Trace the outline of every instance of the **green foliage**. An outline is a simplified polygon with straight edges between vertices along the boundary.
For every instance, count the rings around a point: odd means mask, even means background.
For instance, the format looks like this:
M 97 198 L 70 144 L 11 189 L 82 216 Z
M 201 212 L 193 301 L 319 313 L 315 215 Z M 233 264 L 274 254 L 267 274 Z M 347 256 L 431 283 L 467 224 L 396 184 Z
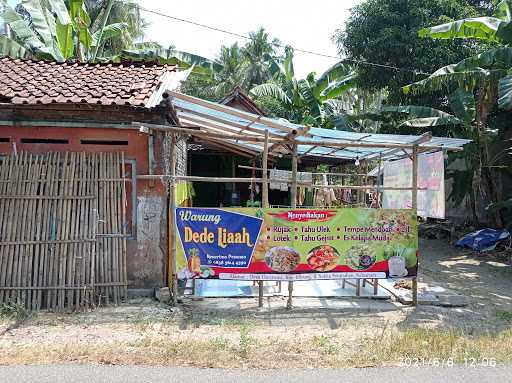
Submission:
M 455 172 L 448 175 L 454 178 L 454 190 L 462 191 L 463 197 L 453 195 L 449 197 L 460 203 L 466 195 L 470 196 L 474 218 L 478 219 L 476 208 L 477 195 L 485 195 L 491 202 L 488 211 L 494 213 L 494 224 L 501 226 L 506 219 L 504 211 L 508 210 L 508 201 L 500 202 L 499 182 L 496 182 L 500 175 L 496 170 L 501 168 L 498 162 L 502 160 L 500 153 L 493 157 L 491 149 L 499 140 L 506 125 L 497 126 L 498 129 L 490 129 L 490 118 L 495 112 L 496 107 L 507 110 L 512 109 L 512 52 L 509 46 L 512 42 L 512 25 L 511 20 L 512 2 L 505 0 L 497 4 L 492 17 L 467 18 L 419 30 L 419 37 L 430 37 L 436 39 L 465 39 L 469 41 L 482 40 L 489 43 L 498 43 L 502 45 L 441 68 L 426 78 L 404 87 L 404 94 L 443 91 L 448 94 L 448 102 L 456 117 L 463 121 L 465 137 L 471 138 L 475 141 L 464 153 L 468 170 Z
M 468 38 L 479 39 L 487 41 L 501 42 L 501 38 L 500 34 L 503 34 L 503 27 L 506 22 L 494 17 L 480 17 L 478 18 L 471 18 L 459 20 L 432 27 L 421 29 L 418 34 L 420 38 L 430 37 L 440 39 Z
M 58 61 L 73 59 L 81 61 L 95 61 L 97 52 L 122 36 L 126 41 L 126 45 L 132 45 L 132 38 L 129 34 L 130 24 L 122 20 L 110 23 L 101 23 L 90 16 L 86 4 L 83 0 L 70 0 L 66 2 L 62 0 L 24 0 L 14 9 L 9 6 L 6 0 L 0 0 L 3 10 L 0 16 L 13 32 L 12 37 L 2 36 L 2 41 L 0 54 L 15 57 L 29 57 L 41 59 L 52 59 Z M 102 11 L 97 14 L 105 21 L 111 16 Z M 86 3 L 92 4 L 96 2 L 90 1 Z
M 115 56 L 124 49 L 131 49 L 133 46 L 133 41 L 143 37 L 143 33 L 146 23 L 141 16 L 136 4 L 133 0 L 123 0 L 123 2 L 112 0 L 85 0 L 85 4 L 91 21 L 90 28 L 93 33 L 100 31 L 103 21 L 108 25 L 118 23 L 124 23 L 126 26 L 121 33 L 114 36 L 105 41 L 98 53 L 100 57 L 106 57 Z
M 509 111 L 512 107 L 512 80 L 509 76 L 512 65 L 512 49 L 508 46 L 501 46 L 470 57 L 460 61 L 456 64 L 450 64 L 439 69 L 431 75 L 424 79 L 403 87 L 404 93 L 416 93 L 438 91 L 455 91 L 454 95 L 472 92 L 477 88 L 486 87 L 494 83 L 498 83 L 498 106 Z M 470 40 L 475 38 L 491 42 L 498 42 L 505 45 L 512 44 L 512 23 L 510 17 L 512 4 L 506 0 L 499 2 L 495 11 L 495 17 L 485 17 L 460 20 L 453 22 L 423 29 L 418 32 L 421 37 L 430 37 L 438 39 L 451 39 L 460 38 Z M 470 121 L 476 117 L 473 111 L 470 116 L 466 115 L 464 119 Z M 453 99 L 452 105 L 457 105 L 457 100 Z M 473 97 L 466 95 L 466 101 Z
M 293 70 L 293 49 L 286 49 L 284 63 L 280 66 L 280 73 L 276 75 L 272 82 L 259 85 L 251 89 L 251 94 L 258 99 L 263 98 L 273 99 L 279 103 L 285 112 L 282 116 L 293 122 L 309 125 L 346 128 L 346 121 L 338 116 L 344 112 L 337 110 L 336 105 L 333 101 L 349 90 L 355 87 L 356 72 L 350 67 L 339 63 L 330 68 L 316 80 L 314 73 L 310 73 L 306 79 L 296 79 Z
M 276 47 L 281 43 L 276 39 L 271 40 L 265 29 L 261 28 L 256 31 L 248 33 L 251 39 L 242 47 L 235 43 L 230 46 L 221 46 L 219 54 L 215 60 L 203 58 L 193 63 L 202 67 L 206 63 L 211 66 L 202 74 L 194 73 L 184 85 L 191 96 L 198 96 L 206 94 L 213 94 L 215 99 L 221 99 L 238 86 L 248 92 L 252 87 L 265 83 L 281 72 L 281 63 L 285 66 L 288 73 L 293 73 L 293 63 L 279 56 Z M 203 85 L 209 81 L 194 79 L 198 75 L 211 77 L 211 89 L 205 89 L 199 85 Z
M 1 54 L 12 57 L 25 57 L 26 55 L 26 49 L 15 41 L 6 37 L 7 36 L 0 35 L 0 50 Z
M 384 121 L 390 115 L 394 115 L 398 117 L 395 121 L 399 127 L 401 126 L 405 126 L 413 128 L 422 128 L 439 126 L 458 125 L 463 123 L 460 119 L 443 111 L 433 108 L 422 106 L 406 105 L 404 106 L 384 106 L 366 113 L 352 116 L 352 120 L 359 120 L 370 119 L 376 121 Z
M 250 351 L 252 346 L 255 342 L 254 337 L 253 339 L 250 335 L 249 326 L 246 324 L 242 324 L 239 329 L 240 335 L 238 351 L 241 358 L 247 359 L 249 356 Z
M 22 305 L 11 301 L 7 301 L 9 302 L 0 303 L 0 318 L 14 319 L 20 321 L 26 319 L 29 315 L 29 311 Z
M 468 92 L 461 88 L 457 88 L 455 91 L 448 96 L 449 103 L 451 108 L 457 117 L 465 123 L 469 125 L 475 120 L 476 116 L 476 111 L 475 100 L 473 94 Z
M 510 110 L 512 109 L 512 75 L 509 69 L 509 74 L 499 80 L 498 89 L 498 105 L 501 109 Z
M 457 0 L 367 0 L 354 7 L 344 29 L 340 29 L 334 34 L 333 39 L 337 45 L 341 54 L 345 55 L 350 59 L 379 63 L 403 69 L 399 70 L 380 66 L 362 65 L 358 67 L 359 77 L 358 88 L 371 89 L 387 89 L 387 102 L 392 105 L 408 104 L 421 105 L 431 105 L 440 109 L 444 104 L 443 94 L 419 94 L 415 93 L 405 94 L 400 90 L 403 85 L 417 81 L 423 77 L 420 72 L 431 73 L 438 68 L 463 59 L 476 52 L 478 46 L 473 42 L 435 41 L 418 37 L 418 30 L 434 23 L 442 23 L 461 18 L 478 16 L 476 6 L 483 2 L 469 2 Z

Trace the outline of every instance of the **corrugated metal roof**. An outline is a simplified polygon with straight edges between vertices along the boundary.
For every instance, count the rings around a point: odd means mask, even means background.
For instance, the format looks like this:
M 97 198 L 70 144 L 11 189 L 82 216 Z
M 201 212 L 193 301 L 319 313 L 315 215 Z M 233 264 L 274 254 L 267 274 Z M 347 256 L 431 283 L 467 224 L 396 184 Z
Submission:
M 197 127 L 204 131 L 261 136 L 268 130 L 270 136 L 277 137 L 286 137 L 296 133 L 295 138 L 298 143 L 298 155 L 305 156 L 352 160 L 357 158 L 362 159 L 376 159 L 391 160 L 403 157 L 405 153 L 410 153 L 410 149 L 375 147 L 364 147 L 350 146 L 350 143 L 385 145 L 411 145 L 419 142 L 420 151 L 454 150 L 472 141 L 470 140 L 453 138 L 433 137 L 427 141 L 424 136 L 362 133 L 311 127 L 295 124 L 283 119 L 274 119 L 253 114 L 224 105 L 203 100 L 176 92 L 170 91 L 172 101 L 182 125 L 186 127 Z M 248 143 L 227 139 L 221 141 L 240 148 L 258 153 L 263 152 L 262 144 Z M 287 154 L 290 150 L 278 144 L 273 150 L 277 154 Z M 340 148 L 343 143 L 348 144 Z

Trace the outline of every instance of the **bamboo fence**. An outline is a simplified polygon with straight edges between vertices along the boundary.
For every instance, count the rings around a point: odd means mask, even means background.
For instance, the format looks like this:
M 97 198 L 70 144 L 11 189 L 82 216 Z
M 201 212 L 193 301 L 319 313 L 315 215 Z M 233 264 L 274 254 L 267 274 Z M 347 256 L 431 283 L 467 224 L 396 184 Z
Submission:
M 31 310 L 72 311 L 94 306 L 101 302 L 119 304 L 126 296 L 126 193 L 124 179 L 124 158 L 122 154 L 114 153 L 89 154 L 72 152 L 37 155 L 23 152 L 0 159 L 0 303 L 10 302 L 22 305 Z

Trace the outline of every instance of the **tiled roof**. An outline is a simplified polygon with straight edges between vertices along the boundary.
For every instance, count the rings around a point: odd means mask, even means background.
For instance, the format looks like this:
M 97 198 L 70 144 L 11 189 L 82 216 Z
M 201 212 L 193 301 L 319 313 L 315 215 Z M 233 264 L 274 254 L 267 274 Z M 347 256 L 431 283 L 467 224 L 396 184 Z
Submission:
M 167 72 L 173 72 L 177 67 L 168 65 L 114 64 L 60 63 L 44 61 L 22 60 L 5 57 L 0 59 L 0 103 L 25 104 L 77 103 L 111 105 L 145 106 L 151 95 L 157 88 L 162 76 Z

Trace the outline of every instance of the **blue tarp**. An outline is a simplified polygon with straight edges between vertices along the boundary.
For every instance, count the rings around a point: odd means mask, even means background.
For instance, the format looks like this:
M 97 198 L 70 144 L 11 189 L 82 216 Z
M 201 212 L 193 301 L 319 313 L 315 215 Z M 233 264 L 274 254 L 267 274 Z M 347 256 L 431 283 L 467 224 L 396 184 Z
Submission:
M 466 247 L 476 251 L 487 251 L 494 250 L 499 242 L 510 239 L 511 235 L 507 230 L 483 229 L 478 231 L 468 234 L 463 237 L 458 241 L 457 240 L 456 246 L 462 247 Z

